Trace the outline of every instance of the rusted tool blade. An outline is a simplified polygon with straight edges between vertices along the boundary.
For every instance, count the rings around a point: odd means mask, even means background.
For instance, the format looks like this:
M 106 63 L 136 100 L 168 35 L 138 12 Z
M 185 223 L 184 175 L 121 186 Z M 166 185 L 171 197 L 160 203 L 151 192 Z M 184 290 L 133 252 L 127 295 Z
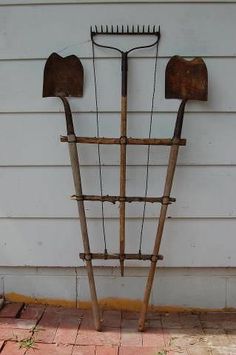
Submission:
M 84 76 L 83 67 L 79 58 L 74 55 L 69 56 L 64 58 L 56 53 L 52 53 L 47 60 L 44 71 L 43 97 L 53 97 L 57 96 L 62 97 L 83 97 L 83 82 Z
M 195 58 L 189 61 L 179 56 L 173 56 L 169 61 L 166 68 L 166 74 L 165 79 L 166 83 L 165 88 L 165 97 L 169 99 L 196 100 L 207 101 L 208 87 L 208 77 L 207 70 L 206 66 L 204 62 L 201 58 Z

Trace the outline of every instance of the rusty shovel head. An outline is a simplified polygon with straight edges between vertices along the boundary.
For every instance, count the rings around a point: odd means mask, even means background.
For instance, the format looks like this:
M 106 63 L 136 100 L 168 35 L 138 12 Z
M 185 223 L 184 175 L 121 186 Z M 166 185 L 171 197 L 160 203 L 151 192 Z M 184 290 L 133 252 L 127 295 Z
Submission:
M 64 58 L 56 53 L 52 53 L 47 60 L 45 65 L 44 72 L 43 93 L 43 97 L 83 97 L 83 82 L 84 76 L 83 67 L 79 58 L 74 55 L 69 56 Z
M 208 87 L 208 78 L 207 69 L 205 64 L 202 58 L 195 58 L 189 61 L 179 56 L 173 56 L 169 61 L 166 68 L 165 81 L 165 96 L 167 99 L 174 98 L 172 99 L 191 100 L 196 100 L 207 101 Z

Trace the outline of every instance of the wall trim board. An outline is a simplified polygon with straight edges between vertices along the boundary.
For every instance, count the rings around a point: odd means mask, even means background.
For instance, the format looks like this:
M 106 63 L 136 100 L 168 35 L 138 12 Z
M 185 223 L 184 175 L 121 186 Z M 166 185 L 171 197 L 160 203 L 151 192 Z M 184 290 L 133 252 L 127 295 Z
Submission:
M 236 305 L 235 298 L 235 286 L 236 268 L 160 268 L 156 276 L 151 298 L 150 304 L 162 310 L 168 311 L 172 309 L 185 311 L 202 310 L 230 310 L 234 309 Z M 0 291 L 8 300 L 35 303 L 42 303 L 74 307 L 77 305 L 82 308 L 90 307 L 90 297 L 88 288 L 87 277 L 84 268 L 0 268 Z M 127 310 L 139 310 L 143 296 L 147 272 L 147 268 L 140 269 L 132 268 L 126 270 L 125 278 L 120 277 L 118 268 L 95 268 L 98 295 L 101 305 L 109 309 L 113 308 Z
M 51 5 L 62 5 L 85 4 L 125 4 L 140 3 L 145 4 L 152 3 L 150 4 L 157 3 L 164 4 L 169 3 L 169 4 L 173 3 L 186 4 L 196 4 L 194 3 L 205 4 L 212 3 L 219 4 L 232 3 L 236 3 L 236 0 L 224 0 L 226 1 L 218 0 L 145 0 L 89 0 L 49 0 L 51 1 L 45 0 L 18 0 L 20 1 L 14 0 L 0 0 L 0 6 L 24 6 L 28 5 L 32 6 Z

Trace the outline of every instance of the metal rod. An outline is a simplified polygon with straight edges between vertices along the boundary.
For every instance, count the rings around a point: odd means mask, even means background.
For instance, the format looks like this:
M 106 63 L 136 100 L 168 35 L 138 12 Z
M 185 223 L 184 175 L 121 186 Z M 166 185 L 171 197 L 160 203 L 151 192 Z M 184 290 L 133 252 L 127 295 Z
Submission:
M 161 139 L 155 138 L 132 138 L 132 137 L 124 139 L 123 137 L 119 138 L 93 137 L 75 137 L 75 142 L 77 143 L 88 144 L 108 144 L 106 145 L 115 144 L 120 145 L 124 144 L 129 145 L 160 145 L 167 146 L 178 145 L 182 146 L 186 145 L 186 139 L 182 139 L 160 138 Z M 60 142 L 68 142 L 68 137 L 66 136 L 61 136 L 60 140 L 62 141 Z
M 104 260 L 108 259 L 109 260 L 119 260 L 120 258 L 120 254 L 116 253 L 111 254 L 101 253 L 89 253 L 91 254 L 80 253 L 80 258 L 84 260 L 91 259 Z M 156 260 L 156 257 L 151 254 L 142 254 L 136 253 L 138 254 L 125 254 L 123 255 L 124 259 L 131 260 L 152 260 L 154 257 Z M 163 256 L 161 255 L 159 255 L 157 256 L 158 260 L 163 260 Z
M 68 135 L 72 138 L 68 145 L 70 158 L 72 169 L 73 178 L 75 190 L 77 196 L 82 196 L 82 190 L 79 159 L 76 143 L 74 141 L 74 130 L 72 116 L 70 108 L 69 103 L 66 98 L 60 97 L 64 105 L 67 124 L 67 131 Z M 95 326 L 96 330 L 101 330 L 101 324 L 99 307 L 97 297 L 92 263 L 91 260 L 86 260 L 86 267 L 88 275 L 89 284 L 91 296 L 93 313 Z M 77 204 L 80 220 L 81 231 L 83 243 L 84 250 L 86 254 L 90 253 L 90 247 L 87 228 L 86 218 L 84 204 L 83 200 L 78 200 Z
M 140 314 L 138 330 L 143 332 L 145 325 L 145 320 L 149 302 L 152 287 L 156 269 L 157 260 L 152 260 L 149 272 L 145 290 L 144 298 Z M 164 196 L 170 196 L 177 160 L 178 155 L 179 147 L 178 145 L 173 145 L 170 149 L 169 159 L 164 189 Z M 161 243 L 167 211 L 168 205 L 162 204 L 159 219 L 155 241 L 153 251 L 153 255 L 158 255 Z M 184 111 L 186 100 L 183 100 L 180 105 L 179 110 L 177 116 L 175 130 L 174 134 L 174 138 L 180 138 L 181 134 L 183 119 Z M 180 127 L 177 130 L 176 127 Z
M 114 196 L 106 195 L 100 196 L 102 195 L 84 195 L 76 196 L 78 195 L 74 195 L 70 197 L 75 200 L 94 201 L 98 201 L 109 202 L 114 203 L 123 201 L 131 203 L 132 202 L 147 202 L 154 203 L 156 202 L 165 204 L 169 204 L 176 201 L 176 199 L 175 198 L 161 197 L 137 197 L 139 196 L 128 197 Z

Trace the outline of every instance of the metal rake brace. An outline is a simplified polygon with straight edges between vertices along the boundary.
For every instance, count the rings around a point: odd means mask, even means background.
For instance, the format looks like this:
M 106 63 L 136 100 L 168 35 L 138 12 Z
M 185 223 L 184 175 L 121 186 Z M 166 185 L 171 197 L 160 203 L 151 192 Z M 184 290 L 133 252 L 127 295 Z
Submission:
M 121 57 L 121 102 L 120 125 L 120 232 L 119 230 L 120 238 L 120 262 L 121 276 L 125 275 L 124 274 L 125 248 L 125 226 L 126 204 L 126 157 L 127 135 L 127 98 L 128 76 L 128 56 L 131 52 L 156 46 L 158 47 L 160 36 L 160 27 L 147 25 L 138 25 L 129 27 L 128 25 L 114 26 L 103 25 L 99 26 L 95 26 L 91 26 L 90 31 L 93 48 L 93 60 L 94 58 L 94 45 L 98 47 L 114 50 L 120 53 Z M 119 48 L 113 46 L 101 44 L 94 40 L 97 35 L 107 35 L 114 36 L 118 35 L 135 36 L 154 36 L 155 38 L 154 42 L 144 45 L 131 48 L 126 51 L 124 51 Z

